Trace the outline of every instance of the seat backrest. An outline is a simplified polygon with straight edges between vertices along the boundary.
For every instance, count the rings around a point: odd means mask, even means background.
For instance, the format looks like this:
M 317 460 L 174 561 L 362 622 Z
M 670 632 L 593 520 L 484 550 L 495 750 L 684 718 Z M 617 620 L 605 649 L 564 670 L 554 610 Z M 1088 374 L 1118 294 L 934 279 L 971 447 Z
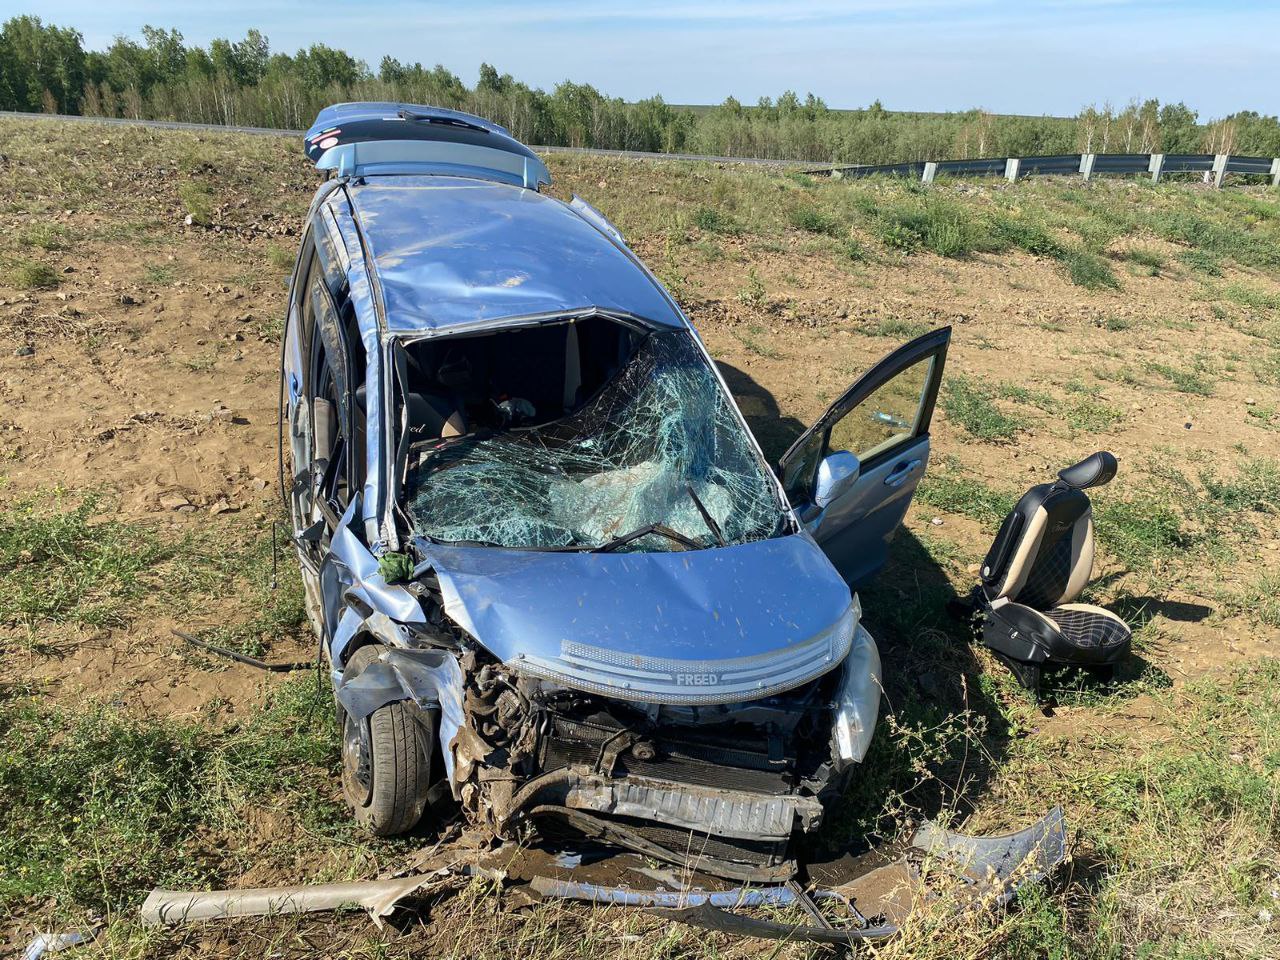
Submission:
M 983 588 L 990 602 L 1002 598 L 1042 610 L 1073 601 L 1088 583 L 1094 556 L 1094 535 L 1090 500 L 1082 489 L 1107 483 L 1115 474 L 1116 460 L 1110 453 L 1100 452 L 1060 472 L 1057 483 L 1037 485 L 1027 492 L 1004 520 L 980 571 Z

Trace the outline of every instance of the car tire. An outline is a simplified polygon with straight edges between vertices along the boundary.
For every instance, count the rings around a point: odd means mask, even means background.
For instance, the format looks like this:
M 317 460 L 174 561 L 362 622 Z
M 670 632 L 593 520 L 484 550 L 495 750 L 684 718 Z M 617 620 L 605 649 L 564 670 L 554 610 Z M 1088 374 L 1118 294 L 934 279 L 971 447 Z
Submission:
M 434 739 L 419 718 L 423 715 L 412 702 L 401 701 L 382 705 L 361 722 L 353 720 L 339 705 L 339 732 L 342 739 L 342 777 L 343 793 L 357 821 L 376 836 L 391 836 L 410 831 L 421 819 L 427 801 Z M 343 672 L 346 677 L 356 676 L 377 659 L 384 649 L 379 644 L 360 647 L 352 656 Z

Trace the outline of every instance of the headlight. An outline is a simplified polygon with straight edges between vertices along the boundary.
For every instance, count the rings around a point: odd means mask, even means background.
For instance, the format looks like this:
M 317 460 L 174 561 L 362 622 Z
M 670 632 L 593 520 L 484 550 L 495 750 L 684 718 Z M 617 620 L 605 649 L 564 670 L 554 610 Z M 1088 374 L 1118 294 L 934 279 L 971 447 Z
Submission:
M 860 624 L 860 601 L 855 593 L 854 602 L 854 634 L 852 646 L 844 662 L 843 673 L 836 695 L 833 734 L 833 758 L 838 769 L 862 760 L 868 749 L 875 729 L 881 690 L 881 663 L 874 639 Z

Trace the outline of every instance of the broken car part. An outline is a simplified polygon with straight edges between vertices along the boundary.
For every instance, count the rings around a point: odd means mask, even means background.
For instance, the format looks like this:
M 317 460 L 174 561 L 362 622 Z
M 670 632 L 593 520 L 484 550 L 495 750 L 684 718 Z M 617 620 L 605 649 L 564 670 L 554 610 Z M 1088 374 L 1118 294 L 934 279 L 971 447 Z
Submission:
M 141 907 L 141 920 L 146 925 L 169 925 L 205 920 L 329 911 L 350 907 L 366 909 L 378 924 L 395 909 L 402 900 L 441 878 L 442 874 L 426 874 L 394 879 L 203 892 L 186 892 L 158 889 L 151 891 Z
M 1091 504 L 1085 490 L 1108 483 L 1117 471 L 1117 460 L 1110 452 L 1101 451 L 1059 472 L 1057 482 L 1034 485 L 1005 518 L 981 568 L 981 582 L 972 595 L 980 618 L 982 642 L 1013 671 L 1018 680 L 1039 698 L 1042 671 L 1056 667 L 1082 667 L 1112 677 L 1115 667 L 1130 653 L 1131 630 L 1118 615 L 1094 605 L 1075 602 L 1089 583 L 1094 561 L 1094 529 Z
M 312 662 L 300 662 L 270 663 L 251 656 L 215 645 L 199 639 L 192 635 L 183 631 L 173 630 L 172 633 L 189 644 L 203 650 L 255 668 L 270 672 L 289 672 L 314 668 L 316 664 Z
M 696 886 L 698 875 L 687 866 L 680 871 L 685 881 L 639 866 L 626 869 L 662 877 L 679 888 L 645 890 L 573 878 L 582 868 L 582 857 L 554 857 L 544 861 L 571 876 L 535 875 L 527 879 L 527 890 L 541 899 L 563 899 L 598 905 L 640 908 L 661 917 L 735 935 L 784 940 L 845 944 L 894 936 L 914 911 L 940 901 L 956 911 L 1005 906 L 1023 885 L 1043 880 L 1067 858 L 1063 811 L 1057 807 L 1035 825 L 1003 837 L 976 837 L 952 832 L 929 822 L 919 827 L 899 858 L 864 871 L 842 872 L 841 865 L 828 866 L 805 887 L 794 880 L 767 886 L 715 889 Z M 424 873 L 392 879 L 278 888 L 197 892 L 153 890 L 142 907 L 142 922 L 152 925 L 227 918 L 335 910 L 351 906 L 365 908 L 378 923 L 402 902 L 427 887 L 446 885 L 451 877 L 484 876 L 503 881 L 519 873 L 520 850 L 475 851 L 472 863 L 445 865 Z M 777 909 L 799 907 L 807 921 L 792 923 L 743 912 L 762 908 Z

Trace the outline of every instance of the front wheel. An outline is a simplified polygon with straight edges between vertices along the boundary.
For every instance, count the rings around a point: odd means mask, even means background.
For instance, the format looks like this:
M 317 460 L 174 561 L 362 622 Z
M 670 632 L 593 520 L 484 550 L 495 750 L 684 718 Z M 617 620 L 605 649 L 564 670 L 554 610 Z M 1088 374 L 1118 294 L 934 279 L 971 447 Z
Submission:
M 419 712 L 414 704 L 402 701 L 383 705 L 362 720 L 356 720 L 339 707 L 340 732 L 342 737 L 342 782 L 344 795 L 358 821 L 376 836 L 391 836 L 411 830 L 421 819 L 427 798 L 434 741 L 418 720 Z M 357 649 L 344 670 L 344 676 L 355 677 L 377 659 L 383 648 L 375 644 Z

